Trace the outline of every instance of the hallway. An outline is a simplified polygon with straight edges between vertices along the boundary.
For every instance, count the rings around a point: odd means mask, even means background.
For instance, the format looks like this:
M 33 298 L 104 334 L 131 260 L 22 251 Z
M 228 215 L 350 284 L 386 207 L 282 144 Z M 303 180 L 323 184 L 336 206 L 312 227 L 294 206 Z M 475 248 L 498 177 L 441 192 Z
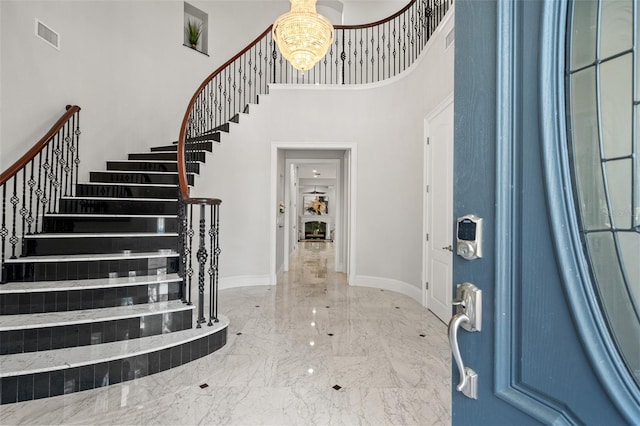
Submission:
M 117 385 L 57 397 L 1 406 L 0 424 L 120 424 L 343 425 L 365 424 L 376 425 L 450 425 L 450 359 L 445 326 L 434 315 L 407 296 L 379 289 L 347 286 L 345 275 L 333 272 L 333 243 L 302 242 L 291 260 L 289 272 L 284 274 L 276 287 L 244 287 L 220 291 L 220 312 L 230 319 L 228 341 L 225 347 L 209 356 L 168 371 Z

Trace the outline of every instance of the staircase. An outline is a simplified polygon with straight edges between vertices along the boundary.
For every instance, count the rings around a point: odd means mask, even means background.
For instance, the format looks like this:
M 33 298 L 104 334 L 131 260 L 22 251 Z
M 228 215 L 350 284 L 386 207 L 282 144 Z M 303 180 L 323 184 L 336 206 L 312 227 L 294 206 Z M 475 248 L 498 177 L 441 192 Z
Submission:
M 175 145 L 152 148 L 149 153 L 131 153 L 126 161 L 107 161 L 106 170 L 90 172 L 90 182 L 76 184 L 75 196 L 61 196 L 56 213 L 45 213 L 42 217 L 42 232 L 24 236 L 20 258 L 5 258 L 5 284 L 0 286 L 0 401 L 5 404 L 71 393 L 127 381 L 176 367 L 214 352 L 226 344 L 228 319 L 220 316 L 210 327 L 197 321 L 194 305 L 184 302 L 190 298 L 179 274 L 180 266 L 179 243 L 177 150 Z M 192 152 L 188 180 L 191 186 L 213 143 L 198 143 L 197 152 Z

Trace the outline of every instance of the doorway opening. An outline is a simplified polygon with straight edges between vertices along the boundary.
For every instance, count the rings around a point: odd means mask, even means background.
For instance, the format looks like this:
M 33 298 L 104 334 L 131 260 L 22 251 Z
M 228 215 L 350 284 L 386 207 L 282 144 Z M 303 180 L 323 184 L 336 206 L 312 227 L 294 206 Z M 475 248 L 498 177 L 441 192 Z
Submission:
M 347 273 L 347 282 L 351 282 L 351 277 L 355 270 L 355 205 L 356 193 L 356 144 L 345 144 L 273 143 L 272 147 L 271 178 L 271 222 L 272 226 L 271 239 L 271 283 L 276 284 L 279 275 L 289 270 L 289 260 L 301 241 L 313 240 L 318 243 L 329 243 L 326 247 L 334 250 L 335 272 Z

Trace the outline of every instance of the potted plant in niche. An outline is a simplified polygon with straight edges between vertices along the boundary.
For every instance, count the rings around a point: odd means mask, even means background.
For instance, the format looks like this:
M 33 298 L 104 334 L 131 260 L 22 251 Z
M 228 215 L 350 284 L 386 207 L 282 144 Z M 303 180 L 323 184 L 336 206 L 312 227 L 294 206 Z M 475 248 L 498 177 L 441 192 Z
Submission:
M 202 24 L 189 20 L 185 28 L 185 31 L 187 35 L 188 40 L 191 46 L 191 48 L 196 49 L 199 40 L 202 33 Z

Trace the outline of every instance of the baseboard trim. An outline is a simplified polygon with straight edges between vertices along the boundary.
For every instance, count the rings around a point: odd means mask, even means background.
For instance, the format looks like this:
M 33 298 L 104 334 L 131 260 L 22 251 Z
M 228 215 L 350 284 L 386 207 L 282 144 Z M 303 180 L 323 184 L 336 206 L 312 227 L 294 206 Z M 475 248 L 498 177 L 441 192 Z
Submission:
M 246 275 L 242 276 L 220 277 L 219 290 L 243 287 L 256 286 L 265 286 L 272 285 L 269 275 Z
M 422 304 L 422 293 L 420 289 L 410 284 L 395 279 L 378 277 L 357 275 L 350 280 L 350 285 L 355 286 L 377 288 L 395 292 L 403 294 L 415 300 L 417 303 Z

